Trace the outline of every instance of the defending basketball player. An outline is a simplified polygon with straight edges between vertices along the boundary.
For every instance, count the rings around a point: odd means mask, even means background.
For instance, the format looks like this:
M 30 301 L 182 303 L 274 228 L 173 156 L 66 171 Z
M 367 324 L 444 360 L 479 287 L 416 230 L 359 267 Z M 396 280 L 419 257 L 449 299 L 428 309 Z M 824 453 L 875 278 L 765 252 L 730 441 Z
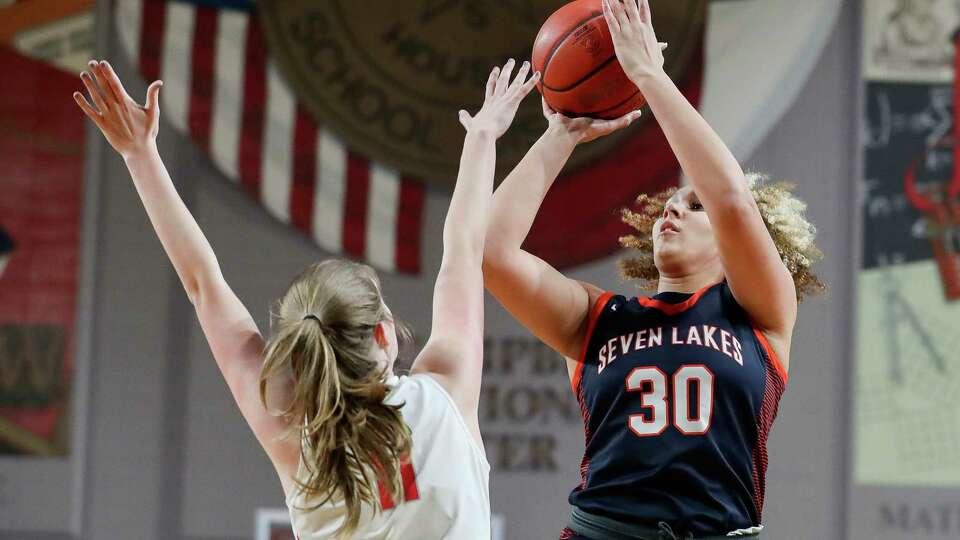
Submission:
M 460 120 L 466 130 L 460 172 L 445 222 L 443 259 L 434 289 L 432 334 L 406 377 L 392 375 L 398 348 L 397 328 L 373 268 L 348 261 L 328 260 L 311 266 L 296 277 L 271 314 L 272 335 L 265 340 L 250 314 L 225 281 L 212 248 L 177 193 L 157 150 L 159 80 L 149 86 L 145 108 L 132 101 L 107 62 L 90 62 L 90 72 L 81 74 L 93 105 L 78 92 L 73 97 L 124 160 L 156 232 L 194 306 L 206 339 L 242 414 L 275 467 L 286 496 L 294 529 L 300 540 L 340 538 L 413 540 L 434 539 L 490 539 L 489 470 L 479 433 L 478 412 L 483 350 L 483 291 L 481 265 L 494 177 L 495 143 L 512 122 L 519 105 L 538 80 L 525 62 L 512 80 L 513 60 L 489 74 L 483 107 L 474 117 L 461 110 Z
M 495 193 L 484 261 L 485 284 L 511 314 L 548 345 L 566 357 L 572 385 L 584 416 L 585 452 L 581 467 L 582 481 L 569 496 L 573 511 L 561 538 L 583 540 L 759 537 L 767 461 L 766 440 L 788 377 L 791 338 L 800 298 L 824 288 L 809 268 L 820 255 L 813 242 L 814 228 L 803 216 L 805 206 L 782 185 L 763 186 L 745 174 L 729 150 L 663 71 L 663 45 L 656 40 L 648 0 L 604 0 L 604 14 L 621 65 L 646 99 L 684 170 L 691 186 L 637 200 L 639 211 L 624 211 L 624 221 L 638 231 L 620 241 L 639 254 L 622 264 L 622 273 L 658 291 L 654 296 L 627 298 L 566 277 L 521 247 L 543 198 L 576 145 L 610 131 L 610 122 L 565 118 L 545 108 L 549 128 Z

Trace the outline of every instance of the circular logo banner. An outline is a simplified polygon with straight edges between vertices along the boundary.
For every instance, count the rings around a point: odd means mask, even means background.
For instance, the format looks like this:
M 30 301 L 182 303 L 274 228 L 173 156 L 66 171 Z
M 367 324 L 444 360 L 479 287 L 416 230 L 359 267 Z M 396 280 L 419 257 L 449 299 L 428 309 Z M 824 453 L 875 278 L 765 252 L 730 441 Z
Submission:
M 371 0 L 264 0 L 259 7 L 268 46 L 286 78 L 318 122 L 345 140 L 353 150 L 430 182 L 452 186 L 458 166 L 463 134 L 456 113 L 461 107 L 475 112 L 482 103 L 482 91 L 490 69 L 509 58 L 528 59 L 533 42 L 543 20 L 566 2 L 555 0 L 422 0 L 398 2 Z M 652 0 L 659 38 L 671 44 L 666 56 L 668 74 L 681 75 L 701 37 L 707 0 Z M 512 168 L 541 133 L 544 125 L 538 96 L 531 96 L 523 105 L 511 130 L 498 147 L 498 171 L 500 175 Z M 602 139 L 576 153 L 574 166 L 602 156 L 627 133 Z

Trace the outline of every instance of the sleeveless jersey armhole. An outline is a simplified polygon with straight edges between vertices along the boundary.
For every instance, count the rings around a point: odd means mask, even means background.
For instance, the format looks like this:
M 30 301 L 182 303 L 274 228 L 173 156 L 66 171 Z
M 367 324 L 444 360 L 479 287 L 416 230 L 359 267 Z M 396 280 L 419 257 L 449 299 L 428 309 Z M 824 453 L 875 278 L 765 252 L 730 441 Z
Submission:
M 467 438 L 471 447 L 488 471 L 491 469 L 485 453 L 479 446 L 473 435 L 470 431 L 462 414 L 452 397 L 440 383 L 426 372 L 414 375 L 410 375 L 410 379 L 421 379 L 425 380 L 437 390 L 442 395 L 453 412 L 458 423 L 462 429 L 463 433 Z
M 760 328 L 756 324 L 752 324 L 753 331 L 766 357 L 782 380 L 785 386 L 788 381 L 788 374 L 778 356 L 771 346 Z
M 579 384 L 581 379 L 587 352 L 596 325 L 599 318 L 610 299 L 614 297 L 613 293 L 608 291 L 603 293 L 595 302 L 588 315 L 587 330 L 584 336 L 581 352 L 577 360 L 577 364 L 571 382 L 572 389 L 575 395 L 578 393 Z
M 303 460 L 302 449 L 299 457 L 295 477 L 291 478 L 290 486 L 291 488 L 289 492 L 285 492 L 285 501 L 288 507 L 289 507 L 292 501 L 302 492 L 302 488 L 299 483 L 299 481 L 306 469 Z
M 779 377 L 784 386 L 788 383 L 788 373 L 779 357 L 770 344 L 760 327 L 737 301 L 729 287 L 724 280 L 723 285 L 725 291 L 722 291 L 727 300 L 735 305 L 737 309 L 741 311 L 752 329 L 763 355 Z

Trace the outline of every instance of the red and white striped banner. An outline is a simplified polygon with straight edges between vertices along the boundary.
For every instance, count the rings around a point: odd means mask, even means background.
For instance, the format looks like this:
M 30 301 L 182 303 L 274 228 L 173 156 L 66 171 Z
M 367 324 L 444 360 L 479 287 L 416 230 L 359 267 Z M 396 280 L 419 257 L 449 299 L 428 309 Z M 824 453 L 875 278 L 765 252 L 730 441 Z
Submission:
M 220 170 L 260 202 L 274 217 L 310 235 L 322 249 L 366 261 L 382 270 L 419 273 L 425 196 L 423 185 L 391 168 L 359 156 L 309 115 L 268 56 L 253 2 L 241 0 L 166 1 L 162 0 L 125 0 L 116 3 L 116 21 L 123 48 L 147 81 L 163 78 L 165 85 L 161 93 L 163 116 L 180 132 L 188 135 L 207 152 Z M 563 175 L 546 197 L 524 247 L 560 269 L 593 261 L 616 252 L 619 236 L 629 231 L 619 219 L 619 208 L 630 205 L 640 192 L 656 191 L 679 183 L 679 165 L 656 122 L 649 122 L 601 160 Z M 702 34 L 696 52 L 677 80 L 682 93 L 697 106 L 704 80 Z
M 258 201 L 272 216 L 311 236 L 322 249 L 362 260 L 382 270 L 409 273 L 419 273 L 425 189 L 419 181 L 405 177 L 396 170 L 358 156 L 310 116 L 268 56 L 255 13 L 218 7 L 203 7 L 184 2 L 165 2 L 157 0 L 125 0 L 116 3 L 115 18 L 122 47 L 147 82 L 157 79 L 165 81 L 161 97 L 162 116 L 179 132 L 188 135 L 208 153 L 217 167 Z

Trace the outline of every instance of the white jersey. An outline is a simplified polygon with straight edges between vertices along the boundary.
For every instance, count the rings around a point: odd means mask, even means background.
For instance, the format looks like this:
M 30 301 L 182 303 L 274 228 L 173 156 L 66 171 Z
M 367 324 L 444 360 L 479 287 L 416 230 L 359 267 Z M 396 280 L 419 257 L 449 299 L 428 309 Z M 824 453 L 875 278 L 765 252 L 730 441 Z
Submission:
M 436 380 L 424 373 L 412 376 L 392 377 L 388 382 L 393 388 L 384 401 L 391 404 L 404 404 L 400 412 L 412 433 L 411 463 L 415 489 L 404 489 L 403 500 L 383 512 L 375 513 L 372 507 L 363 509 L 359 528 L 351 538 L 357 540 L 490 540 L 489 465 L 483 452 L 471 434 L 452 398 Z M 295 491 L 287 496 L 287 503 L 293 528 L 299 540 L 332 540 L 345 519 L 347 511 L 341 499 L 311 510 L 310 500 Z M 409 477 L 403 483 L 409 485 Z

